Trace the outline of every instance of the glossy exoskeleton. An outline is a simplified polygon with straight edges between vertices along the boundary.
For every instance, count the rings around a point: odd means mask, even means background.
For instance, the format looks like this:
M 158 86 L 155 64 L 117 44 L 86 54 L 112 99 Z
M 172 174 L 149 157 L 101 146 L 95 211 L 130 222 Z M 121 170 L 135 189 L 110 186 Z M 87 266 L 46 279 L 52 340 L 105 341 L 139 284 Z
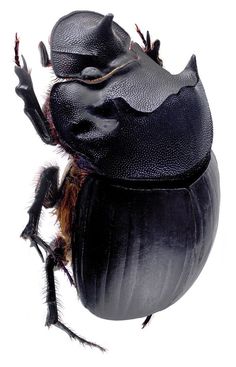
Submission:
M 76 335 L 59 320 L 54 279 L 54 268 L 62 269 L 76 288 L 82 302 L 86 308 L 99 317 L 112 320 L 124 320 L 146 316 L 143 326 L 147 324 L 152 314 L 166 308 L 178 300 L 196 280 L 206 261 L 216 233 L 219 209 L 219 181 L 217 163 L 211 148 L 213 131 L 211 115 L 204 89 L 198 74 L 195 56 L 191 58 L 185 69 L 179 75 L 173 75 L 163 68 L 159 53 L 160 41 L 151 44 L 149 32 L 145 38 L 137 26 L 137 30 L 144 43 L 144 48 L 132 42 L 128 34 L 114 21 L 111 14 L 105 16 L 89 11 L 76 11 L 60 19 L 53 28 L 50 39 L 50 58 L 44 44 L 40 43 L 41 59 L 43 66 L 52 67 L 56 77 L 42 110 L 34 93 L 31 77 L 24 59 L 21 67 L 18 54 L 19 41 L 16 36 L 15 55 L 15 70 L 20 82 L 15 91 L 25 101 L 25 112 L 32 122 L 39 135 L 46 144 L 59 145 L 69 154 L 70 163 L 59 186 L 58 179 L 58 167 L 50 166 L 42 171 L 36 190 L 35 199 L 29 210 L 29 221 L 22 233 L 22 238 L 29 239 L 43 259 L 41 249 L 46 250 L 47 300 L 48 309 L 46 325 L 55 325 L 83 343 L 103 348 Z M 49 246 L 38 234 L 38 224 L 42 206 L 47 208 L 55 207 L 60 229 L 59 234 Z M 68 263 L 72 265 L 73 277 L 66 267 Z

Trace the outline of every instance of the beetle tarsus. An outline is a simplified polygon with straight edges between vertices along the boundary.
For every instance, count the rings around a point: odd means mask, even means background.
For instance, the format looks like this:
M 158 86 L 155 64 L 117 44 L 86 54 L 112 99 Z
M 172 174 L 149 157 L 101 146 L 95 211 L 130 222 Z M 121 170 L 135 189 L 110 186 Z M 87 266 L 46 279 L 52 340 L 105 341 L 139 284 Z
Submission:
M 146 49 L 149 50 L 151 49 L 151 40 L 150 33 L 151 32 L 147 31 L 146 36 Z
M 90 346 L 91 347 L 95 347 L 102 351 L 102 352 L 106 352 L 106 349 L 95 343 L 88 341 L 85 339 L 81 337 L 76 334 L 66 326 L 62 323 L 59 321 L 54 325 L 56 326 L 67 333 L 72 339 L 74 339 L 78 340 L 81 344 Z
M 43 262 L 44 262 L 44 258 L 42 253 L 39 247 L 40 245 L 45 251 L 46 247 L 47 246 L 43 246 L 37 242 L 38 238 L 35 233 L 32 232 L 32 227 L 28 224 L 30 224 L 30 221 L 22 232 L 20 236 L 24 239 L 30 239 L 30 247 L 34 247 L 39 255 L 42 261 Z
M 152 314 L 147 316 L 142 324 L 142 330 L 148 323 L 149 325 L 150 320 L 152 316 Z
M 142 40 L 145 47 L 146 47 L 147 42 L 143 34 L 137 24 L 135 24 L 136 28 L 136 30 Z
M 15 64 L 20 67 L 19 52 L 19 40 L 17 32 L 15 35 L 15 45 L 14 49 L 15 57 Z
M 152 44 L 151 48 L 146 51 L 147 55 L 150 57 L 157 63 L 161 66 L 163 66 L 163 62 L 159 57 L 160 42 L 161 41 L 157 40 Z
M 49 254 L 55 258 L 56 261 L 56 257 L 51 247 L 43 240 L 38 235 L 34 234 L 30 239 L 31 239 L 37 243 L 37 245 L 43 248 L 45 252 Z
M 55 266 L 57 265 L 53 256 L 49 255 L 46 260 L 46 267 L 45 265 L 47 284 L 47 289 L 46 302 L 48 306 L 48 309 L 46 321 L 46 326 L 50 327 L 52 325 L 56 326 L 68 334 L 72 338 L 78 340 L 81 344 L 90 346 L 95 347 L 104 352 L 106 351 L 104 348 L 97 344 L 89 341 L 77 335 L 59 320 L 58 315 L 56 291 L 55 287 L 54 270 Z
M 161 66 L 163 66 L 163 62 L 159 57 L 160 41 L 158 40 L 154 41 L 153 45 L 151 42 L 151 39 L 149 31 L 147 31 L 146 35 L 146 39 L 137 24 L 135 24 L 136 26 L 136 30 L 142 40 L 142 41 L 144 45 L 144 52 L 158 64 Z
M 42 261 L 43 262 L 44 262 L 44 258 L 42 253 L 40 249 L 35 240 L 31 239 L 31 242 L 30 247 L 35 247 L 36 250 L 40 257 Z

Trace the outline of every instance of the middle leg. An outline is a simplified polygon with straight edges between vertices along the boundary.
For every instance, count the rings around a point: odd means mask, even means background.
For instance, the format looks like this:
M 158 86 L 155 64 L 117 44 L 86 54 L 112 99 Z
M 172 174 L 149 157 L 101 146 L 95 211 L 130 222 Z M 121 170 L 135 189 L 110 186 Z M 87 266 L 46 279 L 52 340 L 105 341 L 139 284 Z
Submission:
M 57 166 L 50 166 L 52 167 L 45 168 L 42 172 L 38 183 L 36 189 L 35 194 L 35 198 L 33 203 L 28 211 L 29 216 L 29 220 L 21 235 L 24 239 L 30 239 L 31 243 L 31 246 L 35 247 L 41 258 L 43 262 L 44 261 L 42 253 L 40 247 L 44 249 L 47 252 L 53 254 L 51 248 L 39 237 L 38 232 L 38 226 L 41 213 L 43 206 L 47 208 L 53 207 L 57 202 L 59 197 L 58 180 L 58 176 L 59 170 Z

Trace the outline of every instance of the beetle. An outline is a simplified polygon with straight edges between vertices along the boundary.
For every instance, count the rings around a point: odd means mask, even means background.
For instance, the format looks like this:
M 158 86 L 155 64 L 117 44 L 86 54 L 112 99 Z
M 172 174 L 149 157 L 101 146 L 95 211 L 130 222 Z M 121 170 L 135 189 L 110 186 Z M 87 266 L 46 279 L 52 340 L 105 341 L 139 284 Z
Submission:
M 50 57 L 43 42 L 39 46 L 43 66 L 52 68 L 56 78 L 41 109 L 34 91 L 31 76 L 24 58 L 22 66 L 19 57 L 19 38 L 15 44 L 15 71 L 20 81 L 15 92 L 24 100 L 24 110 L 44 143 L 61 146 L 70 156 L 69 164 L 59 185 L 59 167 L 51 166 L 42 170 L 35 192 L 35 198 L 28 212 L 29 220 L 21 235 L 25 239 L 29 239 L 43 260 L 42 249 L 46 251 L 47 307 L 46 326 L 54 325 L 82 343 L 104 350 L 101 346 L 81 338 L 66 326 L 58 317 L 54 272 L 56 268 L 62 269 L 75 287 L 84 306 L 98 317 L 113 320 L 125 320 L 144 317 L 143 328 L 149 321 L 152 314 L 167 308 L 179 299 L 192 285 L 200 273 L 206 261 L 214 240 L 218 224 L 220 193 L 218 168 L 215 156 L 211 149 L 213 136 L 212 119 L 204 89 L 197 70 L 196 59 L 194 54 L 181 74 L 173 75 L 163 68 L 163 63 L 159 56 L 160 40 L 151 43 L 149 31 L 145 37 L 136 25 L 137 31 L 144 44 L 143 48 L 131 40 L 130 36 L 114 21 L 112 13 L 105 16 L 89 11 L 75 11 L 59 19 L 52 31 L 50 39 Z M 58 235 L 49 246 L 38 234 L 38 224 L 42 207 L 55 209 L 60 228 Z M 72 265 L 73 277 L 68 270 L 66 264 Z

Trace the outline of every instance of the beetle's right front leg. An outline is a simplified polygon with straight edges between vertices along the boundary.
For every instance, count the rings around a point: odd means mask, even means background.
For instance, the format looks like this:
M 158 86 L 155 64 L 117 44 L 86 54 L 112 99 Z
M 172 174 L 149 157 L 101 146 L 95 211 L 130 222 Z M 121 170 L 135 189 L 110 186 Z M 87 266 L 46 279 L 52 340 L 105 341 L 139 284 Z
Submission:
M 41 174 L 36 188 L 34 201 L 29 210 L 28 211 L 29 216 L 29 220 L 26 226 L 21 235 L 25 239 L 30 239 L 32 247 L 35 247 L 41 258 L 43 261 L 43 256 L 39 247 L 41 247 L 48 253 L 52 252 L 51 248 L 38 236 L 38 225 L 41 213 L 42 208 L 43 206 L 47 208 L 53 207 L 56 203 L 59 197 L 60 190 L 58 188 L 58 179 L 59 169 L 55 166 L 51 166 L 43 170 Z

